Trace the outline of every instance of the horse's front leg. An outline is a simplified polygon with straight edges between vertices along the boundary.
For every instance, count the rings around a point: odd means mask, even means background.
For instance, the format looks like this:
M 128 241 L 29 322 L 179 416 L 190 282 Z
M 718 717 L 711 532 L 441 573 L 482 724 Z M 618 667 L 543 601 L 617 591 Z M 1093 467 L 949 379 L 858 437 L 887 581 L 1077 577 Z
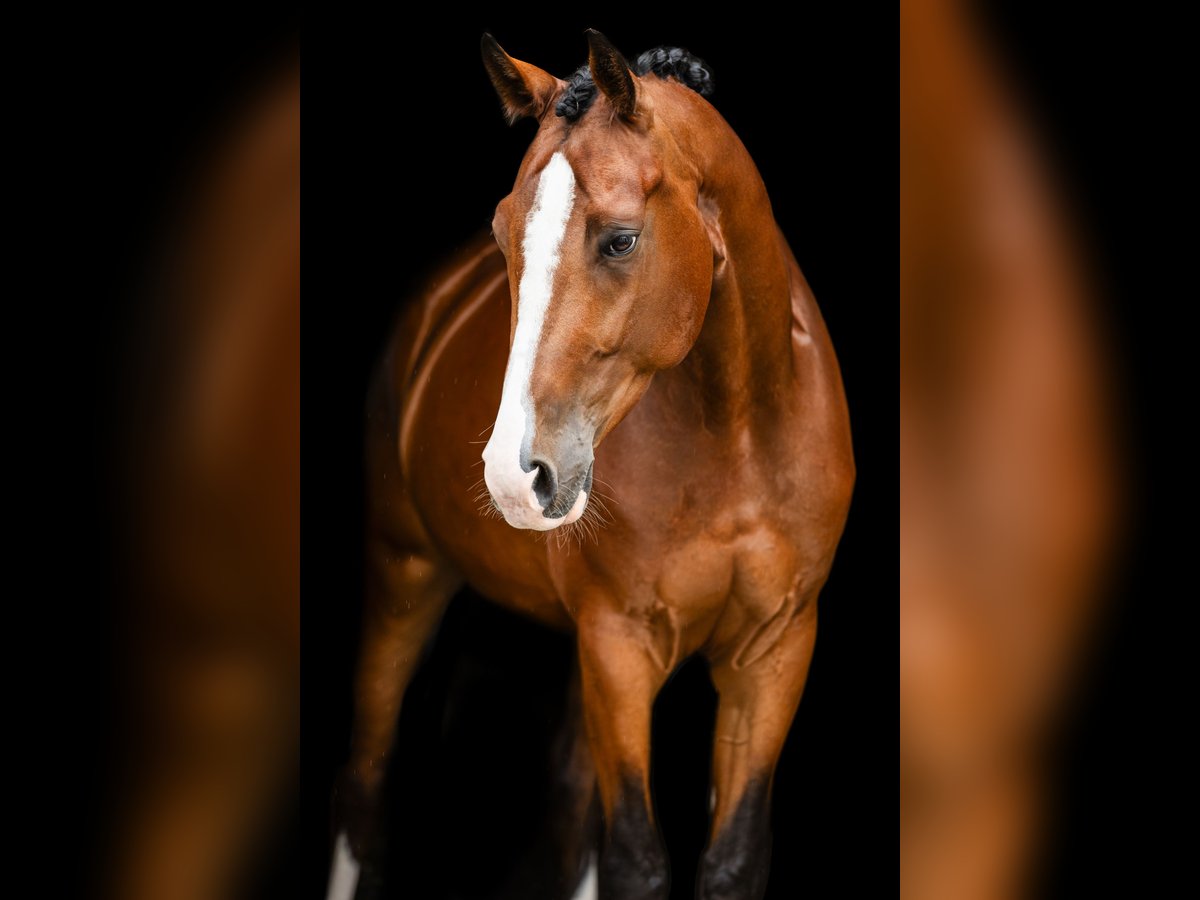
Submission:
M 403 696 L 457 586 L 458 577 L 430 552 L 400 547 L 376 535 L 368 543 L 367 578 L 362 637 L 355 684 L 355 707 L 350 756 L 338 777 L 333 798 L 334 857 L 327 896 L 329 900 L 346 900 L 355 896 L 360 866 L 366 863 L 369 875 L 357 896 L 374 896 L 384 835 L 378 833 L 380 797 Z
M 715 797 L 709 844 L 702 856 L 697 896 L 701 900 L 759 900 L 766 891 L 771 849 L 769 814 L 770 793 L 774 770 L 802 694 L 812 654 L 816 631 L 816 597 L 791 616 L 789 622 L 769 649 L 747 662 L 743 653 L 712 660 L 711 673 L 719 698 L 713 757 L 713 786 Z
M 600 900 L 666 900 L 669 893 L 669 863 L 655 820 L 649 785 L 651 716 L 654 701 L 665 680 L 668 664 L 656 650 L 663 640 L 645 624 L 609 609 L 580 615 L 578 637 L 585 719 L 595 767 L 604 820 L 604 843 L 599 862 L 598 892 Z

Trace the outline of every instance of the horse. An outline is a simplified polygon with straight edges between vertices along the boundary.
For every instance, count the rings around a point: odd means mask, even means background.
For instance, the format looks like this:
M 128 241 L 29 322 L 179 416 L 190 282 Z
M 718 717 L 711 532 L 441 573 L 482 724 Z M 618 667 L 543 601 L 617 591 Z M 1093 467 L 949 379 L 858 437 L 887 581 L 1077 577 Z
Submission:
M 565 80 L 507 54 L 489 34 L 481 42 L 484 66 L 510 123 L 527 116 L 539 123 L 510 193 L 498 203 L 491 227 L 435 274 L 429 289 L 399 316 L 367 398 L 367 581 L 351 750 L 334 792 L 335 857 L 330 896 L 350 896 L 365 856 L 402 697 L 451 597 L 464 582 L 500 605 L 576 637 L 579 711 L 570 777 L 580 809 L 597 796 L 603 825 L 600 849 L 578 845 L 563 863 L 563 896 L 596 888 L 605 900 L 664 900 L 669 894 L 669 861 L 657 826 L 649 782 L 651 714 L 657 692 L 682 661 L 702 653 L 719 697 L 713 751 L 710 838 L 701 858 L 698 897 L 756 899 L 765 893 L 770 853 L 769 801 L 776 764 L 803 691 L 816 636 L 817 604 L 844 527 L 855 478 L 848 414 L 837 360 L 814 297 L 771 211 L 766 188 L 745 146 L 708 100 L 713 76 L 704 62 L 680 48 L 651 49 L 631 65 L 603 35 L 592 30 L 587 64 Z

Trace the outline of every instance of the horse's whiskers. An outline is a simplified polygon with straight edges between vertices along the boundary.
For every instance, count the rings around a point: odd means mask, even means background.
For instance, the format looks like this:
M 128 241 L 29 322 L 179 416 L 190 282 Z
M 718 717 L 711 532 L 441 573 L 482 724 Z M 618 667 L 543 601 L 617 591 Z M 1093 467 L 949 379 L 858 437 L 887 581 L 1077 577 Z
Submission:
M 594 485 L 601 485 L 607 489 L 610 493 L 603 495 L 607 500 L 620 506 L 619 502 L 611 492 L 615 490 L 611 483 L 601 479 L 593 477 L 593 481 Z
M 480 477 L 467 489 L 471 496 L 472 502 L 476 504 L 477 513 L 488 519 L 502 518 L 501 513 L 488 489 L 484 478 Z

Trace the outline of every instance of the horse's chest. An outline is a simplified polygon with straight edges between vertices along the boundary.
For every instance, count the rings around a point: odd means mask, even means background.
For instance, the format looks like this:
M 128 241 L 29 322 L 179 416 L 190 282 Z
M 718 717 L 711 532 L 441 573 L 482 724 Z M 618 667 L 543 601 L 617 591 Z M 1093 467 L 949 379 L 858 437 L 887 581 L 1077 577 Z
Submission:
M 654 585 L 655 598 L 668 609 L 682 634 L 682 641 L 691 650 L 738 641 L 740 634 L 756 629 L 765 621 L 788 614 L 789 604 L 795 607 L 803 579 L 795 548 L 785 533 L 770 526 L 759 525 L 729 532 L 694 536 L 663 555 Z
M 658 599 L 677 612 L 686 620 L 694 620 L 710 614 L 721 606 L 728 596 L 734 581 L 736 555 L 730 542 L 717 537 L 701 536 L 685 542 L 676 549 L 668 551 L 660 560 L 660 570 L 654 583 L 655 593 Z

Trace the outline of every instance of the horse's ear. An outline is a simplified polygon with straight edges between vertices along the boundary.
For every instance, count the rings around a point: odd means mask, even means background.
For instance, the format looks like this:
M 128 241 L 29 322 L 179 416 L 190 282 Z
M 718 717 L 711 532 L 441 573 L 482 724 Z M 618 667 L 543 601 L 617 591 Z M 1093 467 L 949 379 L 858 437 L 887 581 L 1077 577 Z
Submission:
M 610 103 L 618 116 L 630 120 L 637 110 L 637 92 L 634 76 L 626 60 L 609 40 L 595 29 L 588 29 L 586 33 L 589 44 L 589 67 L 594 82 Z
M 560 80 L 540 68 L 510 57 L 489 33 L 483 33 L 481 41 L 482 59 L 490 79 L 501 100 L 506 117 L 510 124 L 523 117 L 532 116 L 540 119 L 548 110 L 555 95 L 563 84 Z

